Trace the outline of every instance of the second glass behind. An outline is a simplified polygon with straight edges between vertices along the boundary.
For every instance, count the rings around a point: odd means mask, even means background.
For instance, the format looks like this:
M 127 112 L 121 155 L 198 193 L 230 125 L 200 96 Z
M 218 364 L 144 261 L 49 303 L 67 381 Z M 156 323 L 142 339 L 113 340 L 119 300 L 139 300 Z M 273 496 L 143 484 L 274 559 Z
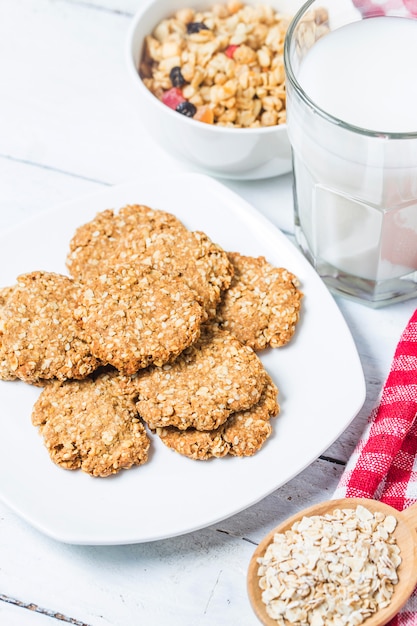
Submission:
M 309 0 L 294 18 L 287 32 L 284 55 L 287 91 L 287 126 L 293 155 L 295 226 L 298 244 L 331 290 L 375 307 L 417 296 L 417 83 L 415 69 L 417 54 L 417 20 L 404 16 L 402 9 L 392 15 L 362 15 L 349 0 Z

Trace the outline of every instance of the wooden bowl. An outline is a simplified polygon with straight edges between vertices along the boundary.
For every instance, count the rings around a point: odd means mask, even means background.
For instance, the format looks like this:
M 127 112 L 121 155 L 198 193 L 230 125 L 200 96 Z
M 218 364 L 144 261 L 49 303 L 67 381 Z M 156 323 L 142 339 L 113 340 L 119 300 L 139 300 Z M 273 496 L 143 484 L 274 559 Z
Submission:
M 268 616 L 265 605 L 262 600 L 258 572 L 259 565 L 258 558 L 263 557 L 268 546 L 272 541 L 275 534 L 284 532 L 304 516 L 323 515 L 327 513 L 331 513 L 336 509 L 356 508 L 360 504 L 373 513 L 379 511 L 386 515 L 393 515 L 398 521 L 394 534 L 400 553 L 402 561 L 397 570 L 399 581 L 396 585 L 390 604 L 368 618 L 363 622 L 364 626 L 383 626 L 393 617 L 406 602 L 412 593 L 417 583 L 417 504 L 416 504 L 401 512 L 388 505 L 371 499 L 359 498 L 347 498 L 327 501 L 307 508 L 287 519 L 269 533 L 260 543 L 253 554 L 249 565 L 247 577 L 247 588 L 250 601 L 254 611 L 261 623 L 265 626 L 276 626 L 278 621 Z

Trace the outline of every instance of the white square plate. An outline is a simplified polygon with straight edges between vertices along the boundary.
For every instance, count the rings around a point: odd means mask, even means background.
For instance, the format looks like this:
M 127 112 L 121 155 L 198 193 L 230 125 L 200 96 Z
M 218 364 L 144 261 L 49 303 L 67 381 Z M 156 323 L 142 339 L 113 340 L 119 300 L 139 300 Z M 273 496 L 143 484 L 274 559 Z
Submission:
M 41 390 L 21 382 L 0 382 L 0 499 L 39 530 L 61 541 L 78 544 L 122 544 L 144 542 L 179 535 L 213 524 L 254 504 L 295 476 L 332 444 L 356 415 L 365 400 L 365 383 L 359 358 L 349 330 L 333 298 L 309 263 L 279 230 L 241 198 L 213 179 L 201 174 L 184 174 L 155 180 L 137 181 L 109 188 L 94 195 L 60 206 L 4 234 L 0 239 L 0 286 L 14 285 L 18 274 L 38 270 L 66 273 L 65 260 L 70 240 L 76 228 L 107 208 L 118 209 L 127 204 L 142 204 L 174 213 L 192 230 L 203 230 L 226 250 L 253 256 L 263 255 L 275 266 L 284 266 L 299 277 L 304 294 L 301 320 L 292 341 L 285 347 L 259 353 L 263 362 L 279 389 L 280 416 L 273 418 L 273 434 L 260 451 L 251 458 L 226 457 L 203 462 L 189 459 L 169 450 L 153 435 L 148 463 L 105 479 L 92 477 L 80 471 L 67 471 L 53 464 L 36 429 L 31 423 L 31 409 Z

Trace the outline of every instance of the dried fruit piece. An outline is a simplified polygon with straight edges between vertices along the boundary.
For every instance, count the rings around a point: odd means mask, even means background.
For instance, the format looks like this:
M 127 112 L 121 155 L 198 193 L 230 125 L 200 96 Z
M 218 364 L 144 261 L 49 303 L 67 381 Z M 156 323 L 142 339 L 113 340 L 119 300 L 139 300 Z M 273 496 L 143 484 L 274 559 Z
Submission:
M 225 52 L 226 56 L 230 57 L 228 58 L 233 58 L 233 56 L 235 52 L 239 46 L 237 45 L 230 45 L 226 48 Z
M 170 108 L 175 110 L 179 104 L 185 101 L 184 97 L 181 90 L 177 87 L 173 87 L 162 94 L 162 102 Z
M 185 102 L 181 102 L 176 108 L 176 111 L 188 117 L 194 117 L 195 114 L 197 109 L 196 109 L 195 105 L 188 101 L 183 101 Z
M 173 87 L 178 87 L 176 88 L 183 86 L 186 82 L 179 66 L 174 66 L 171 70 L 169 76 Z
M 194 115 L 194 119 L 199 121 L 200 122 L 204 122 L 207 124 L 213 124 L 214 122 L 214 115 L 213 110 L 211 107 L 203 105 L 203 106 L 197 108 L 196 114 Z
M 204 105 L 203 106 L 197 107 L 197 110 L 194 116 L 194 119 L 205 123 L 212 124 L 214 123 L 214 114 L 212 108 L 208 106 Z
M 187 24 L 187 34 L 194 34 L 199 32 L 202 30 L 209 30 L 209 28 L 202 22 L 191 22 Z

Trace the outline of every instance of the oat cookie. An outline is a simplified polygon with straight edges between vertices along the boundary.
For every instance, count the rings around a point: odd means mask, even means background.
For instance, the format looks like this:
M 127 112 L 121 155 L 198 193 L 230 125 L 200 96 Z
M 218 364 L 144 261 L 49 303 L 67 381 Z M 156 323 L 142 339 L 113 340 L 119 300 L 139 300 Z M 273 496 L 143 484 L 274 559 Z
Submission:
M 7 360 L 3 347 L 2 341 L 2 337 L 4 328 L 4 318 L 3 311 L 7 300 L 13 289 L 12 287 L 5 287 L 0 289 L 0 380 L 15 380 L 16 376 Z
M 110 210 L 100 213 L 89 223 L 79 228 L 70 243 L 70 252 L 67 258 L 67 265 L 72 276 L 84 280 L 105 273 L 108 267 L 121 264 L 128 264 L 152 267 L 167 275 L 182 277 L 189 287 L 195 290 L 198 300 L 209 316 L 213 317 L 222 291 L 230 286 L 233 270 L 225 252 L 204 233 L 189 231 L 174 215 L 139 205 L 130 205 L 121 209 L 116 213 Z
M 13 291 L 13 287 L 9 286 L 5 287 L 0 288 L 0 307 L 4 307 L 8 298 L 12 292 Z M 2 332 L 2 328 L 0 324 L 0 332 Z
M 282 346 L 288 343 L 292 337 L 299 319 L 301 302 L 303 294 L 298 287 L 298 281 L 295 275 L 283 268 L 276 268 L 269 264 L 264 257 L 251 257 L 242 255 L 238 253 L 228 253 L 228 257 L 234 268 L 234 275 L 230 288 L 223 293 L 221 302 L 217 309 L 216 320 L 220 327 L 226 329 L 237 337 L 243 343 L 250 346 L 255 350 L 262 350 L 269 346 L 274 348 Z
M 179 232 L 187 232 L 186 227 L 173 215 L 163 211 L 155 210 L 143 205 L 127 205 L 116 212 L 110 209 L 105 210 L 97 214 L 94 219 L 78 228 L 70 242 L 70 248 L 67 258 L 67 266 L 70 273 L 75 279 L 83 279 L 101 274 L 108 263 L 115 263 L 116 251 L 123 239 L 125 251 L 132 247 L 137 251 L 144 249 L 149 238 L 165 231 L 172 231 L 179 236 Z M 123 258 L 118 260 L 123 263 Z
M 36 271 L 18 276 L 17 283 L 7 298 L 3 308 L 3 326 L 2 347 L 7 365 L 18 378 L 33 384 L 54 378 L 62 380 L 71 379 L 82 379 L 95 370 L 99 364 L 84 340 L 83 332 L 78 326 L 72 315 L 77 299 L 78 284 L 66 276 L 49 272 Z
M 202 315 L 202 309 L 195 299 L 195 295 L 180 278 L 166 277 L 149 267 L 143 267 L 141 273 L 128 264 L 106 269 L 106 273 L 86 283 L 80 292 L 79 305 L 74 313 L 85 331 L 86 340 L 93 354 L 105 364 L 110 364 L 124 374 L 132 374 L 152 363 L 162 365 L 175 357 L 199 338 Z
M 200 431 L 193 428 L 182 431 L 175 427 L 157 428 L 156 432 L 165 445 L 183 455 L 196 460 L 206 460 L 213 457 L 222 457 L 228 454 L 235 456 L 253 456 L 263 445 L 272 432 L 272 428 L 269 419 L 279 413 L 279 407 L 277 400 L 278 390 L 269 376 L 268 381 L 257 404 L 248 410 L 231 414 L 225 423 L 216 429 L 209 431 Z
M 152 429 L 159 427 L 174 426 L 182 430 L 193 427 L 202 430 L 211 430 L 224 423 L 231 413 L 249 408 L 258 402 L 266 381 L 266 373 L 260 360 L 250 347 L 244 346 L 229 332 L 210 327 L 204 327 L 200 339 L 181 354 L 173 363 L 160 367 L 151 367 L 140 375 L 137 380 L 137 387 L 139 396 L 137 405 L 139 413 Z
M 233 276 L 233 268 L 224 250 L 210 239 L 203 231 L 187 231 L 178 235 L 172 232 L 158 233 L 149 243 L 146 249 L 134 256 L 130 251 L 130 260 L 151 266 L 166 274 L 174 276 L 181 276 L 188 286 L 196 292 L 197 299 L 210 318 L 215 316 L 217 306 L 220 300 L 222 291 L 229 287 Z
M 65 469 L 80 469 L 93 476 L 105 477 L 136 465 L 141 465 L 147 461 L 150 442 L 143 425 L 138 416 L 133 399 L 123 392 L 117 373 L 105 373 L 96 378 L 90 377 L 81 381 L 54 382 L 44 389 L 34 406 L 32 414 L 32 424 L 38 427 L 52 461 Z
M 263 445 L 272 432 L 272 427 L 269 421 L 270 418 L 276 416 L 279 412 L 280 408 L 277 401 L 278 390 L 269 375 L 264 389 L 258 404 L 250 409 L 245 411 L 232 414 L 226 423 L 223 436 L 225 441 L 230 444 L 229 454 L 235 456 L 251 456 L 257 452 Z
M 194 428 L 183 430 L 170 426 L 163 428 L 157 428 L 156 433 L 167 447 L 177 452 L 182 455 L 195 460 L 207 460 L 214 457 L 219 458 L 226 456 L 229 452 L 230 448 L 230 444 L 225 441 L 223 437 L 223 431 L 224 425 L 215 429 L 207 431 L 201 431 Z

